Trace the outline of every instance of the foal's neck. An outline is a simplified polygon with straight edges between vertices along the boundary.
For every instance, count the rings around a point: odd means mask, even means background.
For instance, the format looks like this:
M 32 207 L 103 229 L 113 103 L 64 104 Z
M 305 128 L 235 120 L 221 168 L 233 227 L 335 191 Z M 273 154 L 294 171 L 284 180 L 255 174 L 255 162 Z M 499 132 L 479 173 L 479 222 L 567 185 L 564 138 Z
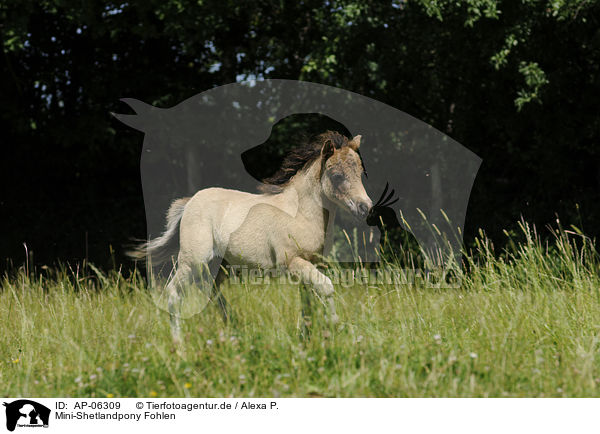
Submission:
M 325 231 L 330 214 L 329 210 L 334 211 L 328 204 L 328 200 L 323 196 L 320 180 L 320 176 L 321 164 L 319 158 L 308 167 L 298 172 L 294 177 L 288 187 L 294 189 L 298 196 L 298 212 L 303 215 L 307 219 L 316 223 L 323 222 L 320 226 Z

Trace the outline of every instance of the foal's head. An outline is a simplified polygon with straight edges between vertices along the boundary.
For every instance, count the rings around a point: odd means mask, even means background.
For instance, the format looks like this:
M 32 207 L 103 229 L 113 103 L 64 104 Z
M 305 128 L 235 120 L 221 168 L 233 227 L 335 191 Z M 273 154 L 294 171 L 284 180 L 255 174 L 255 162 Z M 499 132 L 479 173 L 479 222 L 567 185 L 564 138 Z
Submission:
M 366 192 L 362 182 L 362 176 L 364 169 L 358 150 L 360 146 L 361 136 L 359 135 L 348 141 L 345 137 L 338 134 L 329 134 L 325 133 L 321 152 L 321 187 L 324 194 L 328 199 L 340 207 L 349 211 L 358 218 L 365 218 L 372 206 L 372 202 Z

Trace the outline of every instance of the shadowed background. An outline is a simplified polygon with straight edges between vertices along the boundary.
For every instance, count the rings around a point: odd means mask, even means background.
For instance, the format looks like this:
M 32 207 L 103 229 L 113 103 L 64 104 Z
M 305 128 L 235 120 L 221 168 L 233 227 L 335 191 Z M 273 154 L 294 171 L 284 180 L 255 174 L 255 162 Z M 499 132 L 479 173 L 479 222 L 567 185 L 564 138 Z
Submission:
M 336 86 L 374 98 L 431 124 L 483 158 L 470 201 L 466 224 L 466 244 L 480 227 L 501 244 L 504 230 L 512 231 L 521 217 L 542 227 L 560 217 L 564 226 L 574 224 L 592 237 L 598 234 L 600 170 L 598 102 L 600 98 L 600 1 L 501 3 L 493 1 L 395 1 L 366 5 L 361 2 L 308 1 L 304 2 L 164 1 L 125 2 L 53 0 L 45 2 L 1 0 L 0 5 L 0 35 L 3 51 L 0 61 L 0 140 L 3 148 L 0 163 L 0 256 L 2 269 L 21 265 L 25 260 L 25 242 L 36 266 L 87 259 L 103 267 L 131 265 L 123 256 L 123 245 L 132 237 L 146 236 L 139 167 L 143 136 L 112 118 L 110 112 L 128 112 L 120 98 L 132 97 L 160 107 L 170 107 L 206 89 L 241 80 L 269 78 L 299 79 Z M 288 120 L 272 138 L 273 153 L 280 155 L 293 131 L 316 131 L 329 122 L 318 117 Z

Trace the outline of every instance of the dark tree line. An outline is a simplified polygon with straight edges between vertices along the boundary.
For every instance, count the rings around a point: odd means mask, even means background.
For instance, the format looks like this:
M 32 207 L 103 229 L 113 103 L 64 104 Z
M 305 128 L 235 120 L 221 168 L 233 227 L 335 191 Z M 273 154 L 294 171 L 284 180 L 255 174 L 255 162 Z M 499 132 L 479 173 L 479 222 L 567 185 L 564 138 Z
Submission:
M 345 1 L 311 1 L 293 2 L 213 0 L 198 2 L 178 0 L 120 2 L 59 0 L 17 2 L 4 0 L 0 2 L 0 36 L 2 40 L 0 126 L 2 147 L 0 211 L 1 223 L 0 251 L 4 267 L 23 263 L 26 243 L 37 264 L 88 259 L 109 267 L 112 245 L 116 263 L 122 262 L 122 246 L 131 236 L 144 237 L 144 213 L 138 172 L 142 135 L 118 123 L 109 113 L 127 111 L 119 98 L 132 97 L 166 108 L 206 89 L 243 79 L 281 78 L 306 80 L 341 87 L 377 99 L 427 122 L 484 158 L 471 198 L 467 220 L 467 243 L 480 227 L 498 241 L 521 217 L 542 227 L 560 215 L 564 225 L 574 224 L 589 235 L 598 236 L 600 172 L 600 1 L 533 1 L 519 2 L 426 0 L 379 2 Z

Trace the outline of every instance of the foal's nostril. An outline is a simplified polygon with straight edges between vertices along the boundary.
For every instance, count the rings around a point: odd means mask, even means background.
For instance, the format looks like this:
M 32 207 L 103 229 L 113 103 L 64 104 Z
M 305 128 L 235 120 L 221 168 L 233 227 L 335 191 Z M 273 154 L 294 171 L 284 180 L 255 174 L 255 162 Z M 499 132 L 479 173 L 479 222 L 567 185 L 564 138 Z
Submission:
M 368 213 L 370 209 L 370 206 L 364 202 L 359 205 L 359 211 L 362 216 L 367 216 Z

